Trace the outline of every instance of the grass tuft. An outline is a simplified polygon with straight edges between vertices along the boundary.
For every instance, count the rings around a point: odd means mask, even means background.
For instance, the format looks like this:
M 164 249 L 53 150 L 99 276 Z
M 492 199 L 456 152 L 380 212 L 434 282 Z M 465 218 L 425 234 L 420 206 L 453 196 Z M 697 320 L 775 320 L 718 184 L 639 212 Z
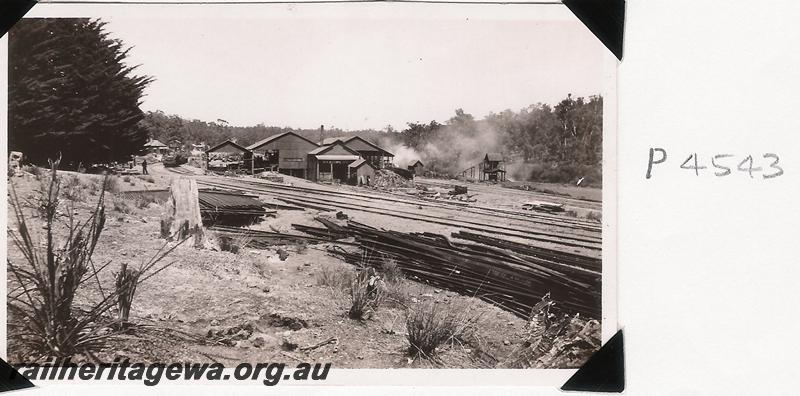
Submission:
M 385 281 L 392 283 L 398 282 L 404 279 L 404 275 L 402 271 L 398 265 L 396 260 L 391 257 L 385 257 L 381 262 L 380 267 L 380 271 L 382 276 Z
M 326 263 L 321 266 L 319 270 L 315 272 L 316 284 L 320 286 L 325 286 L 330 287 L 336 290 L 347 290 L 355 278 L 354 274 L 352 270 Z
M 120 185 L 118 177 L 111 175 L 107 175 L 103 180 L 103 186 L 102 190 L 112 193 L 118 193 L 120 190 Z
M 217 238 L 219 242 L 220 249 L 223 251 L 228 251 L 232 253 L 237 254 L 242 253 L 247 246 L 252 243 L 253 239 L 252 233 L 245 230 L 245 232 L 240 233 L 233 237 L 227 237 L 229 236 L 221 237 L 221 236 Z
M 135 206 L 131 204 L 128 200 L 123 197 L 115 195 L 113 199 L 113 209 L 117 212 L 128 214 L 133 214 L 135 211 Z
M 361 320 L 368 318 L 380 304 L 383 298 L 384 294 L 379 277 L 372 268 L 367 268 L 358 272 L 350 285 L 351 306 L 348 312 L 348 316 L 352 319 Z
M 428 301 L 410 310 L 406 320 L 407 339 L 409 343 L 409 354 L 413 356 L 419 356 L 427 358 L 433 357 L 441 345 L 446 343 L 465 339 L 474 329 L 482 314 L 474 311 L 471 307 L 455 308 L 442 304 L 438 304 L 432 301 Z

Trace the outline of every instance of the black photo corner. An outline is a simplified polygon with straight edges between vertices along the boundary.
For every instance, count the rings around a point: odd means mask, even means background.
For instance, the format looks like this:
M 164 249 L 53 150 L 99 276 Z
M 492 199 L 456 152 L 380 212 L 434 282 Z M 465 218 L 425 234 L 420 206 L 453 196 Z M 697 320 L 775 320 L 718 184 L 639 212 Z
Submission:
M 625 389 L 623 332 L 620 330 L 593 355 L 560 389 L 564 391 L 599 392 L 620 393 Z M 625 10 L 625 0 L 562 0 L 563 4 L 569 8 L 576 16 L 620 61 L 623 56 L 623 45 Z
M 588 361 L 560 388 L 564 391 L 599 392 L 614 393 L 620 393 L 625 389 L 624 350 L 623 333 L 620 329 L 612 338 L 590 357 Z
M 14 24 L 22 18 L 37 2 L 36 0 L 2 0 L 0 3 L 0 37 L 4 36 Z
M 623 43 L 625 12 L 625 0 L 562 0 L 562 3 L 572 11 L 580 21 L 584 23 L 591 32 L 620 60 L 622 60 L 623 54 Z
M 4 0 L 0 2 L 0 37 L 4 36 L 14 24 L 18 21 L 36 4 L 36 0 Z M 12 366 L 2 359 L 0 359 L 0 392 L 10 391 L 33 387 L 35 386 L 15 370 Z
M 28 379 L 23 377 L 16 369 L 0 357 L 0 392 L 4 392 L 17 390 L 34 387 L 34 385 Z

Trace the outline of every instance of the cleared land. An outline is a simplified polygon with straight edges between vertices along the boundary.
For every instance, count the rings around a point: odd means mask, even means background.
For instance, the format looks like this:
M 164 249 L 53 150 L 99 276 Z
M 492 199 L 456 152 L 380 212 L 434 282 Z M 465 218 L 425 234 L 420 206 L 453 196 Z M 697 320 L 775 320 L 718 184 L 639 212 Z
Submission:
M 116 336 L 97 356 L 105 361 L 120 357 L 147 362 L 180 361 L 217 361 L 228 364 L 245 361 L 286 361 L 295 360 L 331 362 L 336 367 L 369 368 L 439 367 L 516 367 L 531 331 L 526 320 L 479 299 L 405 279 L 391 283 L 392 293 L 365 321 L 347 318 L 351 302 L 346 283 L 355 268 L 328 251 L 338 244 L 326 242 L 312 244 L 283 244 L 260 249 L 246 247 L 237 253 L 211 248 L 198 250 L 184 245 L 167 258 L 175 263 L 139 288 L 130 315 L 135 326 Z M 409 189 L 386 191 L 348 186 L 323 185 L 285 176 L 283 184 L 249 177 L 206 176 L 193 167 L 167 168 L 151 165 L 152 176 L 118 178 L 117 193 L 106 194 L 110 215 L 93 260 L 99 264 L 110 260 L 114 263 L 99 273 L 98 284 L 112 286 L 119 264 L 137 265 L 162 246 L 159 221 L 164 209 L 163 202 L 138 203 L 121 192 L 165 189 L 173 177 L 195 177 L 201 188 L 216 188 L 254 193 L 268 205 L 277 204 L 277 216 L 250 227 L 257 230 L 309 236 L 293 228 L 293 224 L 320 227 L 317 217 L 335 220 L 337 211 L 346 214 L 350 220 L 387 230 L 448 235 L 465 230 L 514 242 L 600 259 L 601 225 L 586 214 L 599 212 L 599 202 L 487 185 L 468 184 L 476 202 L 422 198 Z M 409 359 L 406 322 L 408 311 L 427 303 L 439 305 L 444 311 L 471 311 L 481 316 L 472 337 L 448 341 L 434 359 Z M 91 194 L 98 176 L 76 175 L 85 197 L 73 200 L 75 217 L 87 217 L 98 197 Z M 566 203 L 569 214 L 538 213 L 519 209 L 526 200 L 545 200 Z M 32 199 L 39 182 L 32 174 L 12 180 L 20 195 Z M 103 290 L 86 285 L 75 299 L 79 307 L 101 298 Z M 422 184 L 449 190 L 454 183 L 438 180 L 417 180 Z M 551 364 L 561 367 L 574 366 L 582 362 L 583 354 Z M 9 259 L 20 260 L 20 253 L 9 247 Z M 281 210 L 281 205 L 300 206 L 305 210 Z M 36 222 L 34 206 L 26 208 Z M 12 360 L 15 347 L 12 340 L 9 350 Z M 336 341 L 317 346 L 332 338 Z

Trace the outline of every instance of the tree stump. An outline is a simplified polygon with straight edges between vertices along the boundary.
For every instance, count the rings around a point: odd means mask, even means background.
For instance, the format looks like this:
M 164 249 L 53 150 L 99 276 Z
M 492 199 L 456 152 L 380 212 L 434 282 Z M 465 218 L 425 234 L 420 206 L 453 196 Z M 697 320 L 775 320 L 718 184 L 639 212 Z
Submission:
M 196 180 L 184 177 L 180 177 L 172 180 L 171 187 L 171 195 L 166 206 L 166 212 L 161 221 L 161 235 L 167 239 L 173 239 L 182 240 L 194 234 L 194 245 L 199 248 L 203 247 L 205 243 L 204 235 L 199 203 L 199 195 Z

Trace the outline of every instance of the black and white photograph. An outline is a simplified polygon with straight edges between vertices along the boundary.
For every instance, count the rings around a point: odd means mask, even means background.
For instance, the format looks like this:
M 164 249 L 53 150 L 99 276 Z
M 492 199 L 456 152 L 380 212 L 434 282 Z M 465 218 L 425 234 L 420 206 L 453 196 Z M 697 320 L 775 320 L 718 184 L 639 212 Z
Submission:
M 606 172 L 615 132 L 603 115 L 615 105 L 616 59 L 588 28 L 561 5 L 356 4 L 256 5 L 191 15 L 108 12 L 24 17 L 7 33 L 7 360 L 11 363 L 209 363 L 230 368 L 244 362 L 308 362 L 322 379 L 329 369 L 579 369 L 616 330 L 615 280 L 603 277 L 617 265 L 608 250 L 615 237 L 606 199 L 614 194 L 614 174 Z

